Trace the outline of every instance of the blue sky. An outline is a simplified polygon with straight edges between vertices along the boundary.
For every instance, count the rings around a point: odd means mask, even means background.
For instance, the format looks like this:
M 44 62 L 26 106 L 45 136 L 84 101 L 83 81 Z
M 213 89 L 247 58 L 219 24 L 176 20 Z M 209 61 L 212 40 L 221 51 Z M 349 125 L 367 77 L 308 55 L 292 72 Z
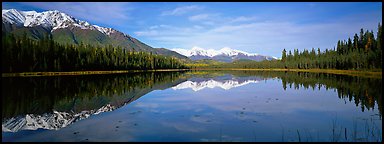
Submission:
M 113 28 L 132 36 L 153 47 L 175 48 L 190 49 L 195 46 L 207 49 L 220 49 L 224 47 L 228 47 L 252 53 L 257 53 L 270 56 L 281 57 L 281 52 L 284 48 L 288 50 L 319 48 L 323 50 L 334 47 L 338 40 L 344 40 L 359 32 L 361 28 L 373 30 L 376 35 L 378 22 L 382 23 L 382 2 L 285 2 L 243 2 L 239 3 L 231 2 L 137 2 L 113 2 L 109 3 L 91 2 L 38 2 L 2 2 L 3 9 L 34 10 L 38 12 L 49 10 L 58 10 L 80 19 L 96 25 Z

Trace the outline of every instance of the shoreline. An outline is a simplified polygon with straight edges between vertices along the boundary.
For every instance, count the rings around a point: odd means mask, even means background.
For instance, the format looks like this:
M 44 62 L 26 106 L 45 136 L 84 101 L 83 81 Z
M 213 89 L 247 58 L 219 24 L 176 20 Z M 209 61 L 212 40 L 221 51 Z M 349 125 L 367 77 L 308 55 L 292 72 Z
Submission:
M 276 68 L 266 69 L 250 69 L 232 68 L 199 68 L 197 69 L 189 69 L 191 70 L 202 71 L 206 70 L 208 71 L 213 70 L 211 71 L 218 70 L 223 70 L 242 71 L 277 71 L 296 72 L 302 72 L 321 73 L 325 73 L 342 75 L 355 76 L 365 77 L 372 78 L 382 78 L 382 71 L 370 71 L 352 70 L 346 70 L 328 69 L 280 69 Z
M 23 77 L 44 76 L 55 76 L 76 75 L 82 75 L 103 74 L 112 74 L 125 73 L 146 72 L 154 72 L 175 71 L 216 71 L 220 70 L 225 71 L 225 70 L 238 71 L 272 71 L 303 72 L 322 73 L 337 74 L 342 75 L 357 76 L 373 78 L 382 78 L 382 71 L 369 71 L 347 70 L 325 69 L 250 69 L 228 68 L 198 68 L 196 69 L 169 69 L 147 70 L 123 70 L 101 71 L 82 71 L 60 72 L 32 72 L 10 73 L 2 73 L 2 77 Z
M 11 73 L 2 73 L 2 77 L 26 77 L 45 76 L 59 76 L 78 75 L 86 75 L 105 74 L 117 74 L 126 73 L 145 72 L 156 72 L 175 71 L 187 71 L 190 69 L 159 69 L 155 70 L 120 70 L 102 71 L 79 71 L 61 72 L 29 72 Z

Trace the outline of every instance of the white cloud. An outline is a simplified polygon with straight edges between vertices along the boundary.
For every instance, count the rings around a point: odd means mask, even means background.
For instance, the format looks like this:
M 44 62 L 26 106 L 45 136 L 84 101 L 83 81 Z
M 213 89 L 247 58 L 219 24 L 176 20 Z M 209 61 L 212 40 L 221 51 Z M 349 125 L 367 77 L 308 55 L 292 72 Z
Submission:
M 231 20 L 231 22 L 244 22 L 253 21 L 259 19 L 256 17 L 251 17 L 239 16 L 241 17 L 237 17 Z
M 161 16 L 166 16 L 170 15 L 177 16 L 182 15 L 189 12 L 203 9 L 203 7 L 196 5 L 191 5 L 187 6 L 184 6 L 178 7 L 172 10 L 167 11 L 163 11 L 161 14 Z
M 255 23 L 251 23 L 251 24 L 233 25 L 226 25 L 215 28 L 211 31 L 215 32 L 229 32 L 239 30 L 250 28 L 255 26 L 256 25 Z
M 165 37 L 169 36 L 174 37 L 172 36 L 178 37 L 182 36 L 183 37 L 194 35 L 196 32 L 204 30 L 204 27 L 199 25 L 194 25 L 190 27 L 177 27 L 170 25 L 154 25 L 156 26 L 151 26 L 146 30 L 139 31 L 133 32 L 138 36 L 151 36 L 152 38 Z M 156 37 L 153 37 L 154 36 Z
M 211 26 L 215 25 L 215 22 L 211 21 L 204 21 L 201 23 L 207 25 Z
M 199 25 L 194 25 L 193 28 L 198 29 L 204 29 L 204 27 Z
M 165 25 L 161 24 L 163 25 L 156 25 L 149 27 L 149 29 L 153 29 L 166 28 L 171 28 L 171 26 L 169 25 Z
M 148 31 L 140 31 L 134 32 L 135 35 L 140 36 L 158 36 L 159 34 L 159 32 L 155 30 L 150 30 Z
M 152 26 L 148 29 L 156 29 L 160 27 L 157 25 L 153 26 Z
M 201 14 L 197 15 L 191 16 L 188 18 L 190 21 L 198 21 L 207 19 L 211 16 L 208 14 Z
M 173 121 L 173 122 L 164 121 L 160 123 L 162 124 L 162 126 L 175 128 L 177 130 L 181 132 L 199 132 L 206 131 L 206 129 L 200 126 L 201 125 L 193 124 L 194 125 L 184 123 L 182 122 Z

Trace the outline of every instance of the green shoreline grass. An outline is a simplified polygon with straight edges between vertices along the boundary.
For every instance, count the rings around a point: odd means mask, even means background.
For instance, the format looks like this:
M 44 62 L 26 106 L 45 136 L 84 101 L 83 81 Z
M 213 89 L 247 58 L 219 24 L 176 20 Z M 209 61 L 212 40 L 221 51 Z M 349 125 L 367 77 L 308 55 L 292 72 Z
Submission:
M 149 72 L 170 71 L 180 71 L 195 70 L 199 71 L 210 70 L 227 70 L 248 71 L 282 71 L 303 72 L 324 73 L 336 74 L 354 76 L 358 76 L 372 78 L 382 78 L 382 71 L 368 71 L 346 70 L 324 69 L 249 69 L 229 68 L 199 68 L 195 69 L 169 69 L 147 70 L 127 70 L 105 71 L 83 71 L 61 72 L 33 72 L 11 73 L 2 73 L 2 77 L 21 77 L 42 76 L 52 76 L 73 75 L 80 75 L 101 74 L 109 74 L 124 73 L 145 72 Z
M 372 78 L 382 78 L 382 71 L 367 71 L 349 70 L 345 70 L 327 69 L 279 69 L 275 68 L 269 69 L 250 69 L 232 68 L 198 68 L 196 69 L 190 69 L 193 70 L 228 70 L 247 71 L 283 71 L 302 72 L 323 73 L 336 74 L 343 75 L 356 76 Z
M 145 72 L 153 72 L 172 71 L 185 71 L 189 69 L 159 69 L 157 70 L 122 70 L 104 71 L 80 71 L 62 72 L 30 72 L 12 73 L 2 73 L 2 77 L 23 77 L 42 76 L 56 76 L 73 75 L 83 75 L 102 74 L 111 74 L 126 73 Z

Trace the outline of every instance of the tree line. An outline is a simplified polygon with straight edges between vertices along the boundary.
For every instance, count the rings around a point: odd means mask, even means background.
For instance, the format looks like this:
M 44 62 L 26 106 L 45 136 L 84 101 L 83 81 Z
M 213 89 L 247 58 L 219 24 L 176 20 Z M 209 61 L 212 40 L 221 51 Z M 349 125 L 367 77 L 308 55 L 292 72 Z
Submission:
M 311 69 L 315 68 L 324 69 L 342 69 L 365 70 L 382 69 L 382 27 L 379 22 L 378 26 L 378 30 L 376 38 L 375 37 L 372 30 L 370 31 L 361 29 L 359 35 L 355 34 L 353 38 L 348 38 L 348 40 L 339 40 L 336 46 L 332 49 L 327 49 L 322 52 L 319 47 L 318 49 L 312 48 L 310 51 L 306 49 L 300 52 L 297 48 L 292 51 L 283 50 L 281 60 L 273 60 L 269 61 L 265 60 L 260 62 L 250 61 L 237 61 L 230 63 L 219 64 L 207 66 L 205 67 L 218 68 L 281 68 L 304 69 Z
M 359 35 L 355 33 L 353 39 L 349 38 L 346 40 L 339 40 L 336 47 L 332 50 L 327 50 L 321 53 L 319 47 L 316 52 L 314 48 L 310 51 L 306 50 L 299 52 L 296 48 L 293 53 L 290 50 L 287 55 L 285 48 L 282 53 L 282 61 L 286 67 L 291 68 L 301 68 L 306 69 L 310 68 L 343 69 L 382 69 L 382 49 L 381 45 L 382 37 L 382 27 L 379 23 L 378 28 L 377 37 L 375 38 L 372 30 L 370 31 L 361 29 Z
M 157 55 L 148 52 L 136 51 L 131 51 L 118 47 L 114 47 L 110 45 L 104 46 L 96 46 L 81 44 L 77 45 L 69 44 L 60 44 L 54 41 L 50 35 L 47 35 L 40 40 L 34 40 L 27 38 L 26 34 L 20 37 L 17 37 L 12 34 L 3 34 L 2 41 L 2 72 L 20 72 L 69 71 L 100 70 L 142 70 L 165 69 L 175 69 L 186 68 L 183 62 L 176 58 Z

